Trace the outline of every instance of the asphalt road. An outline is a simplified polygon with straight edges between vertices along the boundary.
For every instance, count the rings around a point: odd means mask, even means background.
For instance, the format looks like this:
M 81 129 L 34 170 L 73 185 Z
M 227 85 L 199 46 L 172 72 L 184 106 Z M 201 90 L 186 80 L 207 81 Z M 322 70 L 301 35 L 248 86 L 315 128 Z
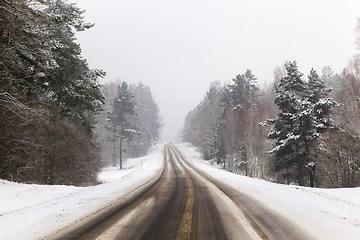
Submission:
M 298 227 L 290 220 L 263 206 L 257 201 L 226 184 L 215 179 L 192 166 L 174 146 L 169 144 L 164 146 L 164 168 L 154 181 L 138 190 L 135 194 L 108 209 L 95 213 L 93 219 L 89 220 L 84 224 L 73 229 L 58 239 L 158 239 L 243 239 L 303 239 L 313 239 L 308 233 Z

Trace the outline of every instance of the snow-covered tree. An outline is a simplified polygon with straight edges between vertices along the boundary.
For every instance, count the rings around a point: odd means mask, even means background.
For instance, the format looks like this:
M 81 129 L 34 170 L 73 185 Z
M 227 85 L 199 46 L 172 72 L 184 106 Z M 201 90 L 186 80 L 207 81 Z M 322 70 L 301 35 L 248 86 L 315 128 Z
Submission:
M 323 130 L 331 126 L 332 121 L 330 118 L 331 108 L 338 104 L 327 97 L 331 91 L 326 88 L 324 83 L 319 77 L 315 71 L 311 69 L 308 82 L 301 81 L 303 74 L 299 71 L 296 62 L 295 61 L 285 64 L 288 75 L 282 78 L 276 89 L 276 93 L 275 104 L 279 107 L 280 113 L 275 118 L 266 120 L 263 125 L 274 125 L 268 135 L 268 138 L 276 140 L 275 147 L 269 151 L 273 156 L 273 170 L 277 171 L 282 173 L 284 177 L 290 181 L 297 180 L 299 185 L 305 185 L 305 177 L 309 171 L 310 181 L 310 186 L 314 186 L 315 165 L 309 156 L 309 149 L 314 139 L 316 139 Z
M 153 146 L 157 143 L 163 124 L 159 109 L 152 95 L 150 87 L 144 85 L 144 84 L 140 82 L 137 84 L 132 84 L 128 86 L 128 91 L 133 93 L 132 101 L 137 102 L 134 106 L 134 110 L 137 114 L 131 114 L 126 116 L 126 120 L 131 127 L 128 128 L 126 142 L 123 144 L 122 159 L 139 157 L 146 155 L 151 146 Z M 119 157 L 119 135 L 110 123 L 108 118 L 109 112 L 113 112 L 113 101 L 117 95 L 117 89 L 120 84 L 121 86 L 121 81 L 116 81 L 114 82 L 107 83 L 102 86 L 102 91 L 105 98 L 104 110 L 97 118 L 96 130 L 97 140 L 101 145 L 102 155 L 104 163 L 108 166 L 116 166 L 116 161 Z M 103 130 L 108 129 L 108 131 Z
M 223 101 L 226 107 L 225 113 L 223 117 L 222 128 L 224 132 L 224 141 L 226 141 L 225 148 L 227 148 L 230 170 L 237 172 L 239 169 L 244 171 L 246 176 L 252 176 L 254 168 L 252 166 L 255 160 L 254 151 L 254 133 L 256 126 L 254 119 L 257 114 L 256 107 L 256 92 L 258 89 L 256 86 L 256 78 L 249 69 L 243 74 L 239 74 L 234 78 L 232 79 L 233 83 L 228 85 L 223 98 Z
M 159 138 L 160 131 L 162 127 L 162 120 L 158 106 L 155 102 L 152 95 L 150 88 L 146 86 L 141 82 L 136 85 L 132 85 L 129 89 L 134 93 L 136 104 L 135 108 L 137 114 L 132 117 L 132 121 L 137 130 L 139 134 L 133 134 L 129 142 L 128 147 L 129 147 L 128 152 L 130 157 L 137 157 L 145 155 L 148 151 L 150 147 L 156 145 Z
M 239 109 L 243 108 L 245 103 L 248 101 L 249 95 L 253 92 L 259 90 L 256 86 L 257 79 L 252 73 L 250 69 L 247 69 L 245 73 L 243 74 L 239 74 L 234 78 L 232 79 L 233 83 L 229 85 L 228 86 L 229 90 L 228 92 L 228 96 L 224 97 L 231 103 L 233 108 L 235 109 Z
M 325 84 L 328 88 L 332 89 L 332 91 L 331 91 L 334 98 L 338 96 L 340 94 L 341 90 L 341 77 L 339 74 L 335 74 L 331 67 L 329 66 L 325 66 L 322 70 L 321 80 L 323 80 Z
M 196 127 L 194 126 L 198 115 L 200 110 L 199 111 L 198 106 L 188 112 L 185 118 L 183 127 L 182 132 L 182 140 L 183 142 L 194 143 L 195 141 L 195 137 Z
M 218 82 L 212 83 L 205 97 L 186 117 L 183 130 L 183 140 L 191 143 L 200 149 L 206 159 L 216 159 L 218 164 L 224 164 L 224 169 L 227 165 L 230 171 L 238 173 L 242 172 L 248 176 L 254 176 L 258 173 L 257 156 L 255 156 L 255 151 L 258 155 L 256 140 L 259 135 L 258 129 L 261 129 L 255 123 L 259 121 L 258 105 L 258 99 L 256 83 L 256 79 L 251 70 L 247 70 L 244 74 L 238 74 L 231 83 L 222 88 Z
M 83 11 L 74 4 L 61 0 L 17 0 L 15 1 L 0 1 L 0 114 L 0 122 L 2 131 L 0 135 L 0 177 L 13 180 L 41 182 L 49 184 L 62 183 L 81 183 L 81 178 L 85 181 L 91 179 L 96 181 L 96 172 L 100 167 L 97 154 L 87 154 L 98 150 L 92 141 L 93 135 L 94 117 L 100 111 L 103 99 L 97 79 L 105 74 L 101 71 L 89 69 L 86 61 L 81 55 L 81 46 L 74 41 L 76 32 L 85 30 L 94 26 L 83 21 Z M 65 141 L 73 143 L 63 145 L 63 152 L 57 151 L 56 144 L 62 145 Z M 70 168 L 76 169 L 77 177 L 71 176 Z M 86 162 L 90 168 L 76 168 Z M 78 131 L 68 131 L 67 135 L 61 134 L 68 129 L 74 129 Z M 72 154 L 64 157 L 64 152 Z M 81 137 L 82 141 L 75 141 Z
M 203 151 L 207 159 L 216 159 L 217 163 L 221 161 L 221 156 L 219 155 L 220 151 L 220 144 L 221 144 L 219 128 L 220 128 L 222 113 L 223 115 L 223 107 L 219 104 L 221 104 L 221 98 L 222 92 L 221 88 L 220 83 L 215 81 L 216 82 L 212 82 L 209 90 L 206 95 L 206 105 L 203 111 L 203 126 L 204 136 L 202 144 L 203 144 Z
M 107 130 L 112 133 L 112 140 L 115 146 L 115 140 L 119 139 L 120 159 L 120 169 L 122 169 L 122 165 L 123 159 L 122 160 L 123 144 L 124 140 L 129 139 L 129 134 L 137 131 L 134 128 L 128 120 L 129 115 L 135 115 L 135 106 L 136 102 L 134 100 L 134 94 L 130 91 L 129 91 L 127 82 L 124 81 L 119 85 L 117 90 L 117 94 L 112 103 L 112 111 L 109 111 L 107 121 L 108 121 Z
M 182 135 L 182 140 L 191 143 L 195 146 L 198 147 L 203 154 L 205 159 L 213 159 L 220 163 L 221 159 L 221 142 L 219 130 L 222 116 L 224 108 L 221 103 L 223 92 L 223 88 L 221 87 L 219 82 L 216 81 L 211 83 L 210 88 L 206 94 L 203 100 L 191 111 L 187 115 L 185 119 Z

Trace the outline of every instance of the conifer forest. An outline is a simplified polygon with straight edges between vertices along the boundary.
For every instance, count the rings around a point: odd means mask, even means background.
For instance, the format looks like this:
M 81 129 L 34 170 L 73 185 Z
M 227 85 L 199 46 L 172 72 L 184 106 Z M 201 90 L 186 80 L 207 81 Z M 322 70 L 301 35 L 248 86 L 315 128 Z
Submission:
M 154 102 L 149 88 L 140 83 L 136 86 L 129 86 L 126 82 L 113 86 L 99 84 L 99 79 L 105 76 L 105 72 L 98 69 L 90 69 L 86 60 L 82 57 L 80 45 L 76 42 L 75 33 L 90 29 L 94 25 L 84 21 L 83 16 L 84 11 L 78 8 L 75 4 L 60 0 L 18 0 L 14 1 L 2 0 L 0 4 L 0 154 L 0 178 L 13 181 L 48 184 L 66 184 L 85 185 L 97 183 L 97 174 L 102 167 L 110 164 L 115 165 L 115 159 L 104 156 L 108 145 L 116 145 L 117 155 L 112 148 L 110 152 L 115 158 L 127 151 L 129 156 L 140 156 L 146 154 L 148 149 L 157 141 L 162 124 L 157 106 Z M 119 138 L 124 146 L 119 148 Z M 106 136 L 98 133 L 107 132 Z M 122 100 L 124 93 L 126 98 Z

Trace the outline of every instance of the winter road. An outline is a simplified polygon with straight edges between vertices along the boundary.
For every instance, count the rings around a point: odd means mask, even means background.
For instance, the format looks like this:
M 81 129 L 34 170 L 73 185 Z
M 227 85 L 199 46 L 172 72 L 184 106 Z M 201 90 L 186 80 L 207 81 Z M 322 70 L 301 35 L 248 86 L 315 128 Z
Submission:
M 289 220 L 260 204 L 255 200 L 232 187 L 207 175 L 200 170 L 193 167 L 174 146 L 167 144 L 164 149 L 164 166 L 162 170 L 154 181 L 144 186 L 130 196 L 113 206 L 95 213 L 93 218 L 84 223 L 74 224 L 74 228 L 57 239 L 163 239 L 287 239 L 312 239 L 312 237 Z

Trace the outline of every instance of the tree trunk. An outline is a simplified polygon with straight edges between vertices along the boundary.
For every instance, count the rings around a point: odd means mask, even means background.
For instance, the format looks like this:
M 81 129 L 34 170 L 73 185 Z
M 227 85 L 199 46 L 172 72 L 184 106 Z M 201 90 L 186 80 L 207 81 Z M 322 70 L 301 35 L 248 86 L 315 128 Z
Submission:
M 298 185 L 300 186 L 304 186 L 303 181 L 303 172 L 302 174 L 303 169 L 303 165 L 304 163 L 302 159 L 302 155 L 301 157 L 299 151 L 299 146 L 297 141 L 295 139 L 296 154 L 297 162 L 296 160 L 297 164 L 298 178 Z
M 299 167 L 298 172 L 298 185 L 300 186 L 304 186 L 303 181 L 302 171 L 301 167 Z
M 116 131 L 114 131 L 113 142 L 113 151 L 111 165 L 112 167 L 116 167 Z
M 314 187 L 315 183 L 315 165 L 311 165 L 313 166 L 309 166 L 310 180 L 310 187 Z
M 120 136 L 120 169 L 122 169 L 122 146 L 123 138 L 124 137 Z
M 310 165 L 312 166 L 309 166 L 310 185 L 310 187 L 314 187 L 315 177 L 315 165 Z M 307 163 L 308 163 L 312 160 L 308 158 L 309 153 L 309 147 L 308 142 L 304 133 L 304 132 L 302 133 L 304 144 L 305 144 L 306 156 Z
M 122 169 L 122 149 L 124 133 L 125 133 L 124 128 L 124 122 L 121 122 L 120 127 L 120 138 L 119 136 L 120 140 L 120 169 Z

